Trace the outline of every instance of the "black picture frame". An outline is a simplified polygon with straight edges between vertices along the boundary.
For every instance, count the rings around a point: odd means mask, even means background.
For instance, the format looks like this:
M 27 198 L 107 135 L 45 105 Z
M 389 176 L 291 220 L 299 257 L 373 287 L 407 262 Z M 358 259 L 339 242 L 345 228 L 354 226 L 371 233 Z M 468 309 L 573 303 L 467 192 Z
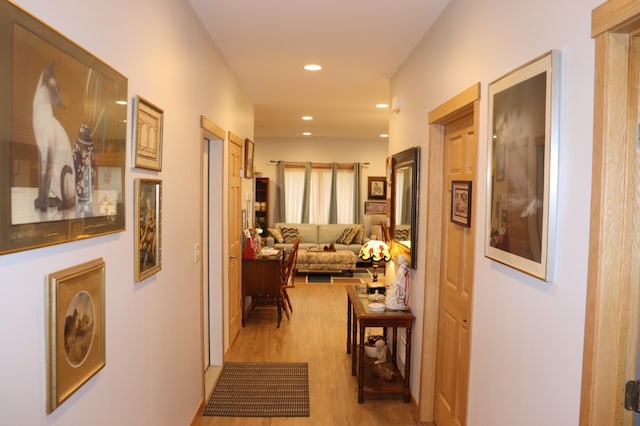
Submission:
M 471 227 L 472 201 L 472 181 L 466 181 L 454 180 L 451 184 L 450 222 L 466 227 Z
M 387 196 L 387 190 L 386 192 L 387 184 L 386 176 L 378 177 L 368 176 L 368 200 L 386 200 Z

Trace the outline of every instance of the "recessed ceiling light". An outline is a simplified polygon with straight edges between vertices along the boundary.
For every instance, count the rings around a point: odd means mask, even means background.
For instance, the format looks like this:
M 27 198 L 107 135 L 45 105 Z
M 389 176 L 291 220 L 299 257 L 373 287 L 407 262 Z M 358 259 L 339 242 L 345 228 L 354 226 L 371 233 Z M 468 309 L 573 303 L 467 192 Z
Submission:
M 313 134 L 310 132 L 303 132 L 303 136 L 310 136 Z
M 377 105 L 376 103 L 376 108 L 383 109 L 388 108 L 389 106 L 388 104 L 384 103 L 378 103 Z
M 379 134 L 380 138 L 388 138 L 389 135 L 387 134 L 380 134 L 380 136 Z
M 304 66 L 304 69 L 308 71 L 318 71 L 322 69 L 322 66 L 315 64 L 308 64 Z
M 122 100 L 118 100 L 117 102 L 116 100 L 116 104 L 121 105 L 127 105 L 127 101 Z
M 302 116 L 302 118 L 301 116 L 302 120 L 308 121 L 313 120 L 313 117 L 311 116 Z

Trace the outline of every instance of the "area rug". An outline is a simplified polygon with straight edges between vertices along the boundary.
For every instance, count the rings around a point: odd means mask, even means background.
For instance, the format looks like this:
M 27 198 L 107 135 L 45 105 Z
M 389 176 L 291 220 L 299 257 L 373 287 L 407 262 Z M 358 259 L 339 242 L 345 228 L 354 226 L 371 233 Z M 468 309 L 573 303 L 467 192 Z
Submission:
M 212 416 L 241 417 L 306 417 L 310 416 L 309 398 L 308 363 L 279 363 L 229 362 L 224 364 L 220 376 L 205 410 L 203 415 Z

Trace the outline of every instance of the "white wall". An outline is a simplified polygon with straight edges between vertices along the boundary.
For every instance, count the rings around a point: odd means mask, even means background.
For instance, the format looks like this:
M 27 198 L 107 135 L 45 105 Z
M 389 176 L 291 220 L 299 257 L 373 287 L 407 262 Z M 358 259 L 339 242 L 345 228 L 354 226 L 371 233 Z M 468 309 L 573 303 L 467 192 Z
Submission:
M 441 17 L 392 80 L 390 96 L 402 96 L 402 111 L 390 120 L 390 152 L 395 152 L 419 142 L 422 147 L 419 225 L 419 249 L 424 254 L 426 219 L 428 112 L 477 82 L 481 82 L 478 176 L 474 195 L 477 232 L 474 281 L 475 289 L 472 322 L 472 342 L 468 424 L 481 426 L 572 425 L 578 424 L 585 309 L 591 173 L 594 43 L 590 37 L 590 13 L 602 0 L 543 0 L 535 2 L 523 0 L 452 0 Z M 489 83 L 550 49 L 558 49 L 562 52 L 559 160 L 557 267 L 554 282 L 544 283 L 484 257 L 487 135 L 488 109 L 487 89 Z M 418 318 L 416 336 L 422 335 L 424 257 L 412 277 L 412 307 Z M 419 391 L 419 363 L 413 363 L 416 367 L 412 372 L 412 391 L 417 395 Z M 415 341 L 413 360 L 419 360 L 420 345 Z
M 199 265 L 194 263 L 194 244 L 200 240 L 199 210 L 200 176 L 200 115 L 204 114 L 221 126 L 243 137 L 253 137 L 253 108 L 185 0 L 94 1 L 88 2 L 65 0 L 51 2 L 20 0 L 15 2 L 128 77 L 129 98 L 139 94 L 164 109 L 164 157 L 162 173 L 126 168 L 126 231 L 107 236 L 0 256 L 0 424 L 13 425 L 144 425 L 185 425 L 192 418 L 202 397 L 202 380 Z M 107 366 L 49 416 L 45 415 L 45 274 L 102 256 L 106 263 L 106 318 Z M 158 177 L 163 180 L 162 249 L 162 271 L 141 283 L 133 283 L 133 182 L 135 177 Z M 131 146 L 129 125 L 127 147 Z M 127 149 L 127 166 L 131 162 Z

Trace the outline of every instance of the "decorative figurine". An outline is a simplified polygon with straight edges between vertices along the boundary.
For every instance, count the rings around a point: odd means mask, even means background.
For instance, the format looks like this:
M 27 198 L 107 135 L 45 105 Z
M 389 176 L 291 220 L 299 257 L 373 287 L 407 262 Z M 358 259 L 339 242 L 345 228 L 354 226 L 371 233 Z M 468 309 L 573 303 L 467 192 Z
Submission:
M 409 301 L 409 287 L 410 271 L 405 256 L 399 255 L 397 259 L 398 269 L 397 274 L 390 288 L 387 290 L 385 303 L 387 308 L 395 310 L 405 310 Z
M 375 341 L 375 345 L 377 353 L 377 357 L 378 359 L 373 363 L 378 364 L 382 364 L 386 362 L 387 360 L 387 346 L 386 341 L 382 339 Z

